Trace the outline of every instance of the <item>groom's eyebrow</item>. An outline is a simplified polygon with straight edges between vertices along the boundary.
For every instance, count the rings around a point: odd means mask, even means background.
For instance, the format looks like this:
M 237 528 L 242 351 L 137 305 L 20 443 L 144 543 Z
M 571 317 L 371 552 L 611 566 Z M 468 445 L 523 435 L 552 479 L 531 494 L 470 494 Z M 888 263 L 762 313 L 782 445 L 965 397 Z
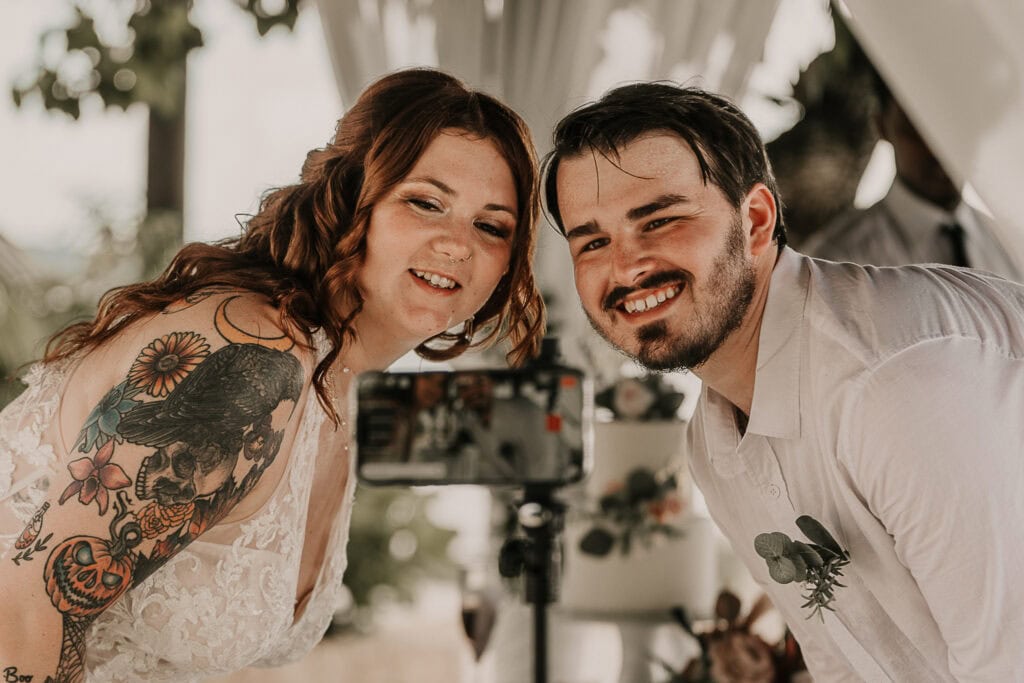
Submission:
M 626 215 L 627 219 L 632 220 L 637 220 L 644 218 L 661 210 L 679 204 L 686 204 L 691 202 L 690 198 L 684 195 L 672 194 L 667 194 L 657 197 L 654 201 L 629 210 Z
M 689 204 L 693 201 L 686 195 L 674 194 L 665 194 L 659 196 L 649 203 L 629 209 L 626 214 L 626 218 L 631 221 L 635 221 L 644 218 L 664 209 L 680 204 Z M 601 230 L 593 219 L 566 232 L 566 240 L 597 234 Z
M 575 238 L 583 237 L 593 235 L 599 232 L 599 229 L 594 219 L 569 230 L 566 234 L 566 239 L 571 240 Z

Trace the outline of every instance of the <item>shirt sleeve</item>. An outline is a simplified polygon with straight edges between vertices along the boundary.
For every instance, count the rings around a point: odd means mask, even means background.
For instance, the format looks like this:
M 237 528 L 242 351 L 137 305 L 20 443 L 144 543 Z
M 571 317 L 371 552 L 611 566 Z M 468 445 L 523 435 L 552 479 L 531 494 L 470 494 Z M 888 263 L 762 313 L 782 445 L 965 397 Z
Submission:
M 948 647 L 948 667 L 960 681 L 1024 681 L 1024 582 L 1019 579 L 1024 553 L 1024 361 L 974 339 L 945 339 L 919 343 L 885 362 L 865 383 L 860 402 L 859 434 L 852 438 L 851 471 L 871 508 L 893 538 L 898 559 L 910 570 Z

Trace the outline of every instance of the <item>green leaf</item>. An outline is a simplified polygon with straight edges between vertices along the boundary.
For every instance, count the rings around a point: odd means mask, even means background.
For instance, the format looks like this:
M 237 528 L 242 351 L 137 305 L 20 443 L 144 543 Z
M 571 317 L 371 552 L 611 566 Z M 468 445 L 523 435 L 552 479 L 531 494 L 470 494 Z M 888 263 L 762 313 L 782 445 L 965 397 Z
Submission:
M 80 116 L 80 104 L 78 98 L 69 98 L 53 100 L 53 104 L 48 103 L 47 107 L 51 109 L 57 109 L 71 116 L 76 121 Z
M 796 519 L 796 524 L 800 529 L 812 542 L 832 551 L 839 556 L 846 557 L 846 553 L 835 539 L 822 524 L 809 515 L 802 515 Z
M 685 532 L 678 527 L 670 524 L 657 524 L 652 527 L 654 531 L 661 533 L 670 538 L 680 538 L 685 536 Z
M 603 513 L 610 514 L 617 509 L 624 505 L 625 503 L 617 493 L 610 493 L 602 496 L 599 500 L 599 507 Z
M 792 549 L 796 552 L 797 555 L 803 559 L 807 566 L 816 568 L 824 566 L 824 561 L 819 553 L 812 547 L 800 541 L 793 541 Z
M 75 8 L 78 16 L 78 21 L 76 25 L 66 30 L 67 49 L 69 53 L 74 50 L 79 50 L 88 47 L 103 47 L 96 32 L 93 20 L 89 17 L 82 13 L 81 9 Z
M 788 536 L 780 532 L 773 532 L 769 533 L 763 533 L 755 537 L 754 546 L 756 553 L 766 559 L 774 559 L 782 557 L 789 546 L 792 542 Z
M 834 551 L 816 544 L 812 543 L 810 544 L 806 544 L 816 552 L 827 562 L 832 562 L 841 559 L 841 556 L 836 554 Z
M 797 576 L 797 572 L 796 567 L 793 561 L 786 557 L 779 557 L 779 558 L 768 560 L 769 573 L 772 579 L 781 584 L 785 584 L 793 582 Z
M 803 558 L 798 554 L 788 553 L 784 559 L 788 559 L 793 563 L 795 575 L 794 576 L 794 580 L 801 582 L 807 580 L 807 564 Z
M 582 552 L 586 554 L 601 557 L 608 555 L 614 545 L 614 538 L 611 533 L 604 529 L 599 527 L 595 527 L 585 534 L 579 543 L 579 547 Z
M 658 490 L 658 485 L 654 475 L 649 469 L 643 468 L 635 468 L 628 475 L 626 484 L 626 488 L 629 494 L 629 498 L 634 501 L 650 500 L 657 496 Z

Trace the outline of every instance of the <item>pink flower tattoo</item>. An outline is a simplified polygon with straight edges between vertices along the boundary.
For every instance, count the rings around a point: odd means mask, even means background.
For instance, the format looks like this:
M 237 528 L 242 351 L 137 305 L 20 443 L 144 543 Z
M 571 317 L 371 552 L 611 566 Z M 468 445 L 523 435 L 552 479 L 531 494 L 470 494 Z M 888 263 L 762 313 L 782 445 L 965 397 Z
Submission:
M 114 447 L 114 440 L 111 439 L 99 449 L 93 458 L 86 457 L 75 460 L 68 465 L 69 472 L 75 480 L 64 490 L 58 502 L 62 504 L 77 493 L 82 504 L 87 505 L 95 499 L 101 515 L 105 514 L 109 501 L 108 491 L 120 489 L 130 485 L 131 481 L 121 467 L 110 462 Z

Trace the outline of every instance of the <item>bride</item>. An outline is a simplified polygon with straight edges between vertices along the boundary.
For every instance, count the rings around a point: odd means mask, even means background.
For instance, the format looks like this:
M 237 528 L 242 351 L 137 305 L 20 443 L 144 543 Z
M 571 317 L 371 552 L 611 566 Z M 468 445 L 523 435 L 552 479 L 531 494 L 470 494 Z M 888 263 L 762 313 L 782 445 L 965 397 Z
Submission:
M 302 656 L 321 638 L 339 602 L 354 484 L 346 396 L 357 372 L 384 368 L 411 349 L 430 359 L 452 358 L 469 348 L 507 339 L 514 366 L 536 352 L 543 329 L 543 308 L 530 267 L 535 238 L 536 157 L 524 122 L 506 106 L 437 70 L 415 69 L 393 73 L 372 84 L 339 122 L 333 142 L 309 153 L 298 183 L 268 194 L 240 237 L 215 244 L 187 244 L 157 279 L 112 290 L 102 298 L 95 320 L 71 325 L 52 338 L 44 359 L 27 374 L 28 389 L 0 414 L 0 601 L 6 614 L 0 625 L 0 663 L 12 675 L 59 681 L 184 681 L 231 672 L 252 665 L 275 666 Z

